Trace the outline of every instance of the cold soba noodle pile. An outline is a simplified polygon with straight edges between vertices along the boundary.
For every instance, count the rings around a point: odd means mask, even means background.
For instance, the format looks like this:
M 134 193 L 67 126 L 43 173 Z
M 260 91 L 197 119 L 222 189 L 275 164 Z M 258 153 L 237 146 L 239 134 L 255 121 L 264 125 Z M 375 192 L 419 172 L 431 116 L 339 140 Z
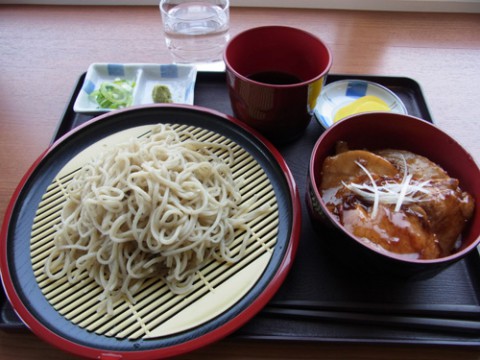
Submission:
M 108 312 L 112 314 L 114 302 L 124 297 L 133 302 L 133 295 L 147 279 L 161 275 L 172 291 L 179 294 L 188 292 L 191 288 L 196 270 L 207 261 L 213 259 L 235 263 L 242 256 L 246 242 L 251 234 L 247 223 L 267 209 L 252 210 L 253 201 L 243 202 L 230 166 L 233 162 L 233 152 L 225 145 L 200 142 L 193 137 L 181 141 L 179 134 L 168 125 L 158 125 L 149 136 L 111 147 L 91 162 L 85 165 L 75 176 L 68 188 L 68 198 L 61 215 L 61 223 L 54 240 L 55 246 L 46 263 L 45 269 L 49 278 L 56 279 L 67 276 L 70 282 L 76 282 L 82 272 L 86 271 L 103 289 L 101 299 Z M 231 251 L 230 246 L 238 234 L 244 232 L 240 250 Z M 226 160 L 214 154 L 218 150 Z
M 347 144 L 340 142 L 337 146 L 337 155 L 325 158 L 322 169 L 321 195 L 329 210 L 351 234 L 385 251 L 397 253 L 413 259 L 431 259 L 448 256 L 460 246 L 459 238 L 464 227 L 474 212 L 474 201 L 471 195 L 461 190 L 458 180 L 450 177 L 441 167 L 424 157 L 408 151 L 387 149 L 373 152 L 362 150 L 349 150 Z

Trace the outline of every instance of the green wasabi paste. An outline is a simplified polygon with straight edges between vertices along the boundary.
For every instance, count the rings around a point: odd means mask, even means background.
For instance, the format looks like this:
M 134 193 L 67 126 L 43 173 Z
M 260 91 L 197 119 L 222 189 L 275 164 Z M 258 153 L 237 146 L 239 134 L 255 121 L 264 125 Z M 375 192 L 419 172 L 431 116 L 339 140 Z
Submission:
M 164 85 L 155 85 L 152 91 L 152 98 L 155 103 L 172 103 L 172 95 L 170 90 L 168 86 Z

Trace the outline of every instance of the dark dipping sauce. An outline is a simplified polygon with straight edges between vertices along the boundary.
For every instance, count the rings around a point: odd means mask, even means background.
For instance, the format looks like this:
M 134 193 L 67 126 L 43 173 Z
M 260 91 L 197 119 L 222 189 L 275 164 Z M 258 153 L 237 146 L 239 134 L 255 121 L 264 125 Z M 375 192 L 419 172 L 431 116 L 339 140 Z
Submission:
M 266 72 L 261 72 L 248 76 L 249 79 L 259 82 L 267 84 L 278 85 L 291 85 L 296 84 L 302 82 L 300 78 L 294 75 L 285 72 L 269 71 L 264 71 Z

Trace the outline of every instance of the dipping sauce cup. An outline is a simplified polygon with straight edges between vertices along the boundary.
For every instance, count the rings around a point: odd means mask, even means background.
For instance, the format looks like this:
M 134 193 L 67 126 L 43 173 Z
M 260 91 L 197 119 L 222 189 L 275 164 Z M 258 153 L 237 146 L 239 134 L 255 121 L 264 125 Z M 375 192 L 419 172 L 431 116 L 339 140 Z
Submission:
M 247 30 L 239 34 L 228 43 L 224 56 L 229 94 L 234 115 L 240 120 L 257 130 L 277 145 L 288 143 L 300 137 L 311 120 L 314 109 L 332 62 L 332 56 L 326 45 L 317 37 L 303 30 L 285 26 L 266 26 Z

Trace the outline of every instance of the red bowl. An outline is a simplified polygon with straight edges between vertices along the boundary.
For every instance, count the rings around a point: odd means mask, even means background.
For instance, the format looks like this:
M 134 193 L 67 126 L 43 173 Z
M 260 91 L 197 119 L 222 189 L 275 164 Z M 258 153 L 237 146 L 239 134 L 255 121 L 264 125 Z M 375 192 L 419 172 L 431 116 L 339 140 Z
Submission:
M 353 116 L 343 120 L 326 130 L 318 140 L 313 150 L 309 166 L 308 187 L 306 199 L 312 224 L 333 253 L 356 269 L 361 269 L 378 274 L 395 275 L 411 278 L 425 278 L 433 276 L 464 257 L 476 248 L 480 241 L 480 170 L 472 156 L 456 141 L 433 124 L 412 116 L 390 113 L 367 113 Z M 351 149 L 365 149 L 372 150 L 386 148 L 407 150 L 426 157 L 442 167 L 450 176 L 459 180 L 461 189 L 475 197 L 475 212 L 462 233 L 463 241 L 458 251 L 448 256 L 430 260 L 414 259 L 407 259 L 396 254 L 378 250 L 348 232 L 336 217 L 329 212 L 319 192 L 322 165 L 326 157 L 334 154 L 335 145 L 339 140 L 346 141 Z
M 233 38 L 226 47 L 224 56 L 228 89 L 231 105 L 235 117 L 259 131 L 276 144 L 284 144 L 299 138 L 310 123 L 316 103 L 332 63 L 332 53 L 319 37 L 300 29 L 283 26 L 264 26 L 246 30 Z

